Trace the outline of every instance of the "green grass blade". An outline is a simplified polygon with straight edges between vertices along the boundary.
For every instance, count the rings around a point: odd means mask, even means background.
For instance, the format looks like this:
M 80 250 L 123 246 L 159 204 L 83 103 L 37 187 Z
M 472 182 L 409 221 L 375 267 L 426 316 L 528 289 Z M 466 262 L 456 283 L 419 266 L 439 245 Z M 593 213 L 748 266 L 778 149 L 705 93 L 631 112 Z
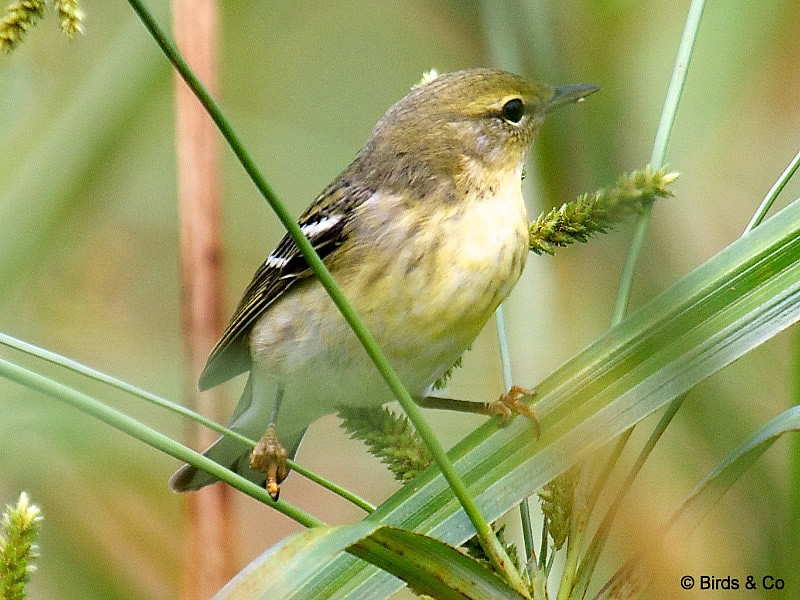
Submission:
M 763 220 L 778 196 L 794 174 L 800 167 L 800 151 L 799 151 L 790 162 L 765 196 L 751 220 L 745 228 L 745 233 L 759 225 Z
M 241 571 L 214 596 L 214 600 L 247 600 L 277 598 L 288 600 L 315 597 L 315 592 L 306 585 L 309 579 L 313 579 L 314 575 L 325 568 L 336 556 L 353 544 L 368 536 L 380 526 L 378 522 L 365 521 L 340 527 L 322 527 L 306 530 L 285 539 L 260 556 Z
M 418 593 L 427 594 L 441 600 L 482 600 L 486 598 L 517 600 L 523 598 L 483 564 L 471 558 L 455 548 L 434 538 L 406 530 L 388 526 L 369 520 L 347 526 L 318 528 L 306 531 L 287 539 L 258 558 L 240 573 L 215 596 L 215 600 L 266 600 L 274 598 L 305 600 L 329 598 L 329 590 L 307 585 L 313 576 L 326 568 L 340 552 L 345 550 L 390 572 L 404 581 Z
M 688 495 L 668 524 L 670 530 L 678 529 L 689 531 L 695 528 L 727 491 L 773 443 L 786 433 L 800 431 L 800 406 L 795 406 L 778 415 L 767 423 L 716 466 Z
M 88 395 L 52 379 L 4 360 L 0 358 L 0 376 L 67 404 L 167 454 L 201 468 L 246 494 L 272 507 L 307 527 L 322 526 L 323 522 L 304 511 L 282 500 L 277 502 L 271 500 L 263 488 L 148 426 Z
M 655 138 L 649 165 L 654 171 L 663 168 L 666 155 L 666 151 L 682 94 L 705 6 L 705 0 L 692 0 L 686 19 Z M 651 218 L 652 206 L 646 206 L 636 222 L 628 254 L 624 266 L 612 316 L 612 325 L 619 323 L 627 311 L 633 284 L 633 280 Z
M 530 425 L 520 418 L 503 428 L 494 420 L 476 430 L 450 451 L 450 456 L 484 515 L 493 521 L 538 488 L 640 420 L 800 319 L 800 201 L 797 201 L 722 251 L 653 301 L 638 310 L 543 381 L 537 389 L 541 397 L 537 405 L 543 435 L 537 440 Z M 472 535 L 472 529 L 436 469 L 428 469 L 380 506 L 370 518 L 428 534 L 457 545 Z M 341 556 L 323 573 L 312 579 L 336 598 L 383 597 L 398 588 L 398 582 L 349 556 Z
M 787 526 L 789 534 L 787 539 L 792 540 L 800 539 L 800 435 L 793 438 L 789 454 L 788 474 L 789 492 L 789 504 L 788 508 L 789 520 Z M 800 405 L 800 328 L 795 328 L 792 347 L 794 359 L 794 367 L 792 375 L 793 391 L 790 401 L 795 405 Z M 791 543 L 786 556 L 786 564 L 794 566 L 800 563 L 800 545 Z
M 660 542 L 653 547 L 638 549 L 634 557 L 629 560 L 619 569 L 598 594 L 596 598 L 617 598 L 613 591 L 631 584 L 640 589 L 647 586 L 651 578 L 650 574 L 642 570 L 642 555 L 652 552 L 663 556 L 662 548 L 672 545 L 680 546 L 735 482 L 752 466 L 754 462 L 784 434 L 800 431 L 800 406 L 795 406 L 778 415 L 762 427 L 718 464 L 687 496 L 659 535 L 653 537 Z
M 403 529 L 385 526 L 379 529 L 363 541 L 350 548 L 350 552 L 380 567 L 407 582 L 413 590 L 443 600 L 475 599 L 482 600 L 489 598 L 498 600 L 509 599 L 519 600 L 523 597 L 485 565 L 464 554 L 452 546 L 431 537 Z

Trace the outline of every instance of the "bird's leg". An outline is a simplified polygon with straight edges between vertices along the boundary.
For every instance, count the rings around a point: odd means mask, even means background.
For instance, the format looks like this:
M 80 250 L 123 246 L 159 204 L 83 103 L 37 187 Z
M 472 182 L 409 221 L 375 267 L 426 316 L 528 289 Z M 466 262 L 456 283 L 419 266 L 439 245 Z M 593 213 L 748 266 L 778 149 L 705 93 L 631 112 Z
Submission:
M 514 413 L 521 414 L 529 418 L 536 427 L 537 438 L 540 434 L 540 426 L 535 411 L 524 402 L 522 398 L 534 396 L 536 391 L 513 385 L 508 392 L 501 395 L 499 399 L 491 402 L 476 402 L 430 396 L 417 400 L 421 407 L 482 414 L 492 416 L 502 416 L 504 424 L 508 422 Z
M 284 386 L 280 385 L 277 392 L 270 421 L 264 434 L 252 451 L 248 462 L 252 468 L 266 475 L 266 490 L 274 501 L 278 500 L 280 492 L 279 484 L 287 477 L 289 470 L 287 464 L 288 453 L 280 443 L 277 435 L 276 424 L 279 410 L 284 391 Z
M 522 400 L 526 397 L 531 397 L 535 395 L 535 390 L 527 389 L 516 385 L 512 385 L 508 392 L 501 395 L 499 399 L 492 402 L 486 403 L 488 414 L 502 416 L 504 424 L 508 422 L 514 413 L 523 415 L 532 421 L 536 429 L 536 433 L 537 439 L 541 434 L 540 425 L 535 411 Z

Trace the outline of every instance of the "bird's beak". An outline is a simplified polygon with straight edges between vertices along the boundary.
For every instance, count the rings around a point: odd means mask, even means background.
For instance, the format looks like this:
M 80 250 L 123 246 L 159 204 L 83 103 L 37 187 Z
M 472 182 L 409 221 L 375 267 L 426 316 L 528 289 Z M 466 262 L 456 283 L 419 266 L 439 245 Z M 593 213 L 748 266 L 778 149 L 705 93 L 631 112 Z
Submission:
M 570 103 L 582 101 L 585 97 L 599 90 L 599 87 L 591 84 L 574 84 L 576 85 L 557 86 L 553 88 L 554 94 L 551 99 L 542 106 L 543 112 L 548 113 L 559 107 Z

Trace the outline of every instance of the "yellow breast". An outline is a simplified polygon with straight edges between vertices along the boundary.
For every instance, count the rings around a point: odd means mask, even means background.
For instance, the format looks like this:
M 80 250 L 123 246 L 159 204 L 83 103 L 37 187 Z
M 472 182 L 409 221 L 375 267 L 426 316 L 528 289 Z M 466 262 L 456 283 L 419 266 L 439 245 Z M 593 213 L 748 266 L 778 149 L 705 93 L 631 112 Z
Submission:
M 443 205 L 437 198 L 421 199 L 410 203 L 406 197 L 378 192 L 360 207 L 355 226 L 329 266 L 344 294 L 352 303 L 409 389 L 418 396 L 462 354 L 511 290 L 523 268 L 527 254 L 527 218 L 522 197 L 519 170 L 490 182 L 474 195 Z M 266 372 L 290 378 L 299 376 L 310 392 L 322 393 L 351 402 L 387 402 L 386 388 L 358 342 L 318 282 L 310 278 L 293 286 L 292 293 L 284 295 L 258 320 L 250 340 L 254 361 Z M 355 399 L 354 390 L 359 391 L 363 399 Z
M 497 307 L 507 296 L 520 275 L 527 256 L 527 217 L 521 191 L 520 171 L 515 169 L 473 188 L 466 197 L 449 202 L 438 198 L 412 203 L 401 197 L 379 193 L 363 206 L 360 222 L 373 226 L 371 233 L 359 231 L 356 237 L 364 246 L 351 249 L 365 258 L 338 275 L 345 292 L 373 330 L 390 344 L 403 346 L 410 352 L 418 351 L 419 345 L 443 342 L 448 346 L 465 346 L 471 342 Z M 410 331 L 421 339 L 413 339 Z

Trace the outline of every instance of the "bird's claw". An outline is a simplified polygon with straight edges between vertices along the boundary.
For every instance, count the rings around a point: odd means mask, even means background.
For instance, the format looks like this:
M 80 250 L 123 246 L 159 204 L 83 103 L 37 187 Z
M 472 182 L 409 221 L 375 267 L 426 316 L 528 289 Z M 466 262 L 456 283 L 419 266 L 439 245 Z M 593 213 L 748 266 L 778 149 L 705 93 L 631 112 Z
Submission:
M 288 475 L 287 457 L 288 453 L 279 442 L 275 425 L 271 423 L 251 453 L 249 463 L 252 468 L 266 475 L 266 490 L 274 501 L 278 500 L 280 492 L 280 484 Z
M 496 401 L 487 404 L 487 408 L 490 415 L 501 416 L 505 425 L 514 414 L 520 414 L 525 416 L 532 421 L 536 429 L 537 439 L 540 435 L 540 426 L 536 412 L 520 399 L 535 395 L 535 390 L 531 390 L 514 385 Z

